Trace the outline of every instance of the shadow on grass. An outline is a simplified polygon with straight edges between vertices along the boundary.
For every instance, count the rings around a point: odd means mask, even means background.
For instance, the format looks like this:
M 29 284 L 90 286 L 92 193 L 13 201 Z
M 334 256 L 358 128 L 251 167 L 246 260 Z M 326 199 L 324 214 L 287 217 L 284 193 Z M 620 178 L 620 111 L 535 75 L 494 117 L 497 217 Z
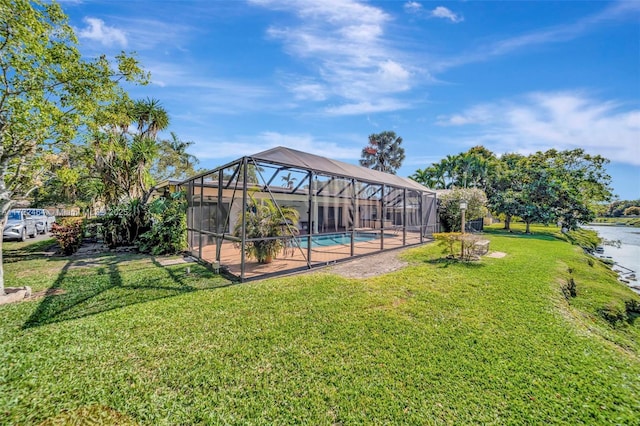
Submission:
M 200 290 L 226 287 L 233 284 L 196 264 L 188 264 L 164 266 L 154 257 L 139 257 L 133 258 L 120 255 L 111 255 L 88 259 L 72 259 L 67 262 L 50 288 L 36 309 L 21 327 L 25 329 L 89 316 L 128 306 L 166 298 Z M 64 294 L 56 294 L 56 289 L 64 289 Z M 194 271 L 189 274 L 185 273 L 187 266 Z
M 45 256 L 51 256 L 55 254 L 58 246 L 54 238 L 47 239 L 35 242 L 9 242 L 3 243 L 2 249 L 3 253 L 3 262 L 8 264 L 9 263 L 28 260 L 39 259 Z
M 434 259 L 430 259 L 423 261 L 429 264 L 436 265 L 441 268 L 447 268 L 453 265 L 463 267 L 469 269 L 475 269 L 485 267 L 485 265 L 480 261 L 463 261 L 458 259 L 446 258 L 438 258 Z
M 524 232 L 518 231 L 510 231 L 499 229 L 487 229 L 483 232 L 488 235 L 497 235 L 510 238 L 529 239 L 546 240 L 546 241 L 559 239 L 557 235 L 555 235 L 553 231 L 533 232 L 528 234 Z

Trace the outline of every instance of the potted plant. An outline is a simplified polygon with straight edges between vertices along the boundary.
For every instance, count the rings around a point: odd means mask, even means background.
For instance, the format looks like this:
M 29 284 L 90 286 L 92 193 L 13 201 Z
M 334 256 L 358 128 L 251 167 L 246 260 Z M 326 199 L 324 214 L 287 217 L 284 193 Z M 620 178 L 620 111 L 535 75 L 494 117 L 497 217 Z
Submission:
M 295 237 L 298 233 L 298 226 L 299 214 L 297 210 L 291 207 L 279 206 L 269 199 L 262 200 L 261 202 L 250 195 L 250 200 L 247 206 L 246 219 L 246 240 L 244 249 L 247 256 L 255 259 L 260 263 L 268 263 L 287 247 L 287 239 Z M 234 229 L 234 235 L 240 239 L 242 235 L 242 223 L 240 219 Z

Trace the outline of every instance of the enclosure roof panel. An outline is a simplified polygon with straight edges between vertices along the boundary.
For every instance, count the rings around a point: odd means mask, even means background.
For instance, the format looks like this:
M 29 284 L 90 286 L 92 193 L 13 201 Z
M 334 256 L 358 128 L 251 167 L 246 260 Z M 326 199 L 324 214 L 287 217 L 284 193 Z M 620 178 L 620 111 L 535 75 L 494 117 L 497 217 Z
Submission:
M 312 154 L 280 146 L 250 156 L 248 157 L 258 161 L 272 162 L 282 165 L 295 166 L 317 172 L 341 176 L 374 183 L 391 185 L 423 192 L 432 192 L 426 187 L 410 179 L 335 160 Z

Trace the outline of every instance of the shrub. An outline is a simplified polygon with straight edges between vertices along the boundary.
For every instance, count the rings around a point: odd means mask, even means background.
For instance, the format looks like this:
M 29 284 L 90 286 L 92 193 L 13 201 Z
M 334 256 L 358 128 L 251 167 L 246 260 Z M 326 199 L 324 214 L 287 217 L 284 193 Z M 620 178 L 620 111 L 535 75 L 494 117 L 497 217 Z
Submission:
M 459 256 L 464 260 L 472 260 L 476 255 L 476 249 L 480 239 L 478 236 L 472 234 L 456 232 L 452 232 L 450 233 L 434 233 L 433 235 L 435 239 L 443 249 L 443 253 L 452 258 Z
M 637 300 L 631 299 L 623 300 L 618 300 L 612 301 L 599 310 L 600 315 L 612 325 L 616 326 L 621 324 L 633 322 L 636 317 L 640 316 L 640 304 Z
M 299 214 L 295 208 L 284 206 L 279 206 L 271 200 L 258 201 L 251 196 L 246 217 L 245 235 L 247 239 L 244 249 L 247 256 L 256 259 L 260 263 L 268 263 L 280 253 L 286 250 L 288 241 L 297 234 L 297 225 L 299 218 Z M 242 221 L 238 221 L 234 229 L 234 236 L 240 238 L 243 232 Z
M 460 240 L 462 245 L 462 258 L 467 261 L 478 258 L 477 252 L 478 244 L 481 239 L 479 236 L 465 233 L 460 236 Z
M 485 193 L 481 190 L 476 188 L 472 188 L 464 189 L 458 188 L 440 197 L 439 202 L 439 211 L 440 219 L 445 230 L 450 232 L 453 231 L 461 231 L 461 217 L 460 204 L 461 200 L 467 201 L 466 220 L 471 220 L 480 218 L 486 216 L 487 212 L 486 206 L 487 200 Z
M 613 326 L 615 326 L 625 322 L 628 318 L 627 313 L 626 306 L 618 300 L 610 302 L 603 307 L 599 309 L 599 315 L 603 318 Z
M 623 214 L 625 215 L 623 216 L 639 216 L 640 214 L 640 207 L 638 206 L 632 206 L 625 209 Z
M 127 203 L 124 203 L 109 207 L 103 220 L 103 235 L 105 243 L 112 248 L 120 246 L 134 245 L 138 237 L 150 229 L 151 225 L 148 210 L 148 206 L 144 204 L 138 199 L 134 199 Z
M 442 253 L 455 258 L 456 253 L 460 253 L 459 242 L 459 236 L 462 235 L 460 232 L 450 232 L 448 233 L 434 233 L 433 236 L 436 241 L 438 241 L 438 245 L 444 249 Z
M 138 249 L 143 252 L 148 252 L 154 255 L 169 254 L 179 253 L 187 248 L 186 209 L 186 200 L 183 192 L 175 192 L 166 198 L 164 197 L 157 199 L 150 204 L 149 211 L 151 218 L 151 226 L 149 230 L 142 234 L 136 242 Z
M 104 235 L 103 226 L 103 219 L 99 217 L 100 218 L 89 218 L 85 219 L 84 226 L 84 238 L 92 241 L 96 241 L 100 239 Z
M 83 218 L 70 217 L 72 218 L 67 218 L 61 219 L 59 224 L 54 222 L 51 232 L 56 239 L 61 249 L 65 255 L 70 255 L 76 252 L 81 245 L 84 229 L 84 222 Z

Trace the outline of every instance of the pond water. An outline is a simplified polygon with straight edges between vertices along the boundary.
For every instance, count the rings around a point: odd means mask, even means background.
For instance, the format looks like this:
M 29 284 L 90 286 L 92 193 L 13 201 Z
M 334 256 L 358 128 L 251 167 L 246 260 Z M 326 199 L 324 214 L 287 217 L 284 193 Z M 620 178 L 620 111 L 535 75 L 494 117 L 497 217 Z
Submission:
M 602 244 L 604 251 L 603 256 L 610 256 L 617 264 L 613 269 L 617 269 L 618 264 L 623 272 L 628 272 L 627 269 L 632 270 L 640 278 L 640 228 L 617 226 L 603 226 L 591 225 L 584 228 L 597 231 L 600 237 L 607 241 L 618 241 L 622 244 L 618 247 L 614 245 Z M 640 281 L 631 281 L 630 285 L 640 287 Z M 634 288 L 636 291 L 640 292 L 639 288 Z

